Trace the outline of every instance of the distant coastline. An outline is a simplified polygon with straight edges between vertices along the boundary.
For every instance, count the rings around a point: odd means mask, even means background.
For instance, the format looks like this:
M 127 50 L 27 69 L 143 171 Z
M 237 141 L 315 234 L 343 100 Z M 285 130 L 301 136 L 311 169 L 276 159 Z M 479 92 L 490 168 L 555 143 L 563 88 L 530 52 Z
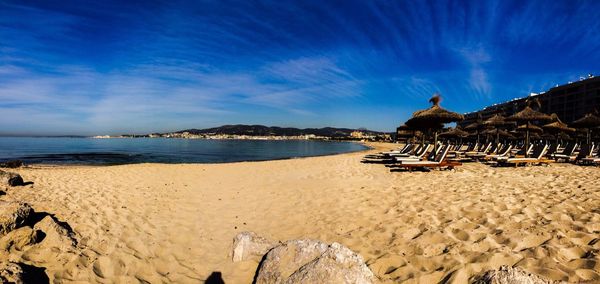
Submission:
M 219 127 L 204 129 L 190 129 L 165 133 L 155 133 L 139 135 L 130 134 L 116 135 L 99 135 L 90 137 L 97 139 L 124 138 L 169 138 L 192 139 L 229 140 L 323 140 L 346 141 L 392 141 L 393 137 L 391 133 L 380 132 L 364 129 L 335 128 L 331 127 L 302 129 L 294 128 L 271 127 L 260 125 L 224 125 Z

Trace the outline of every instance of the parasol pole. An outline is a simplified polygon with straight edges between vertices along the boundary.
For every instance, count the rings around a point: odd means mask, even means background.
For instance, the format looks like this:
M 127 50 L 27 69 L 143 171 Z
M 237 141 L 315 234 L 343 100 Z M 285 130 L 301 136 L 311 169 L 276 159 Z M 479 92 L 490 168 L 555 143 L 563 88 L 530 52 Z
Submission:
M 496 128 L 496 139 L 495 143 L 498 144 L 499 142 L 499 130 L 500 129 Z
M 587 144 L 590 145 L 592 144 L 590 144 L 591 136 L 591 132 L 590 128 L 587 128 Z
M 436 152 L 437 150 L 437 143 L 438 133 L 436 129 L 434 132 L 434 153 L 438 153 Z
M 526 133 L 525 150 L 525 157 L 528 158 L 529 141 L 529 125 L 527 125 Z

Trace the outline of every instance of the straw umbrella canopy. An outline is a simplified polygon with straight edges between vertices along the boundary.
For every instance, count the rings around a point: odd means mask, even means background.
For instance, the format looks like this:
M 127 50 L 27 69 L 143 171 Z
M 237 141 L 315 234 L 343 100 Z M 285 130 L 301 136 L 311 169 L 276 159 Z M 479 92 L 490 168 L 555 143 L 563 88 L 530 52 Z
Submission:
M 499 129 L 489 129 L 481 133 L 486 134 L 493 135 L 497 135 L 500 137 L 512 138 L 513 136 L 512 134 L 505 130 Z
M 551 116 L 553 122 L 547 124 L 542 126 L 543 129 L 549 130 L 556 133 L 561 132 L 572 132 L 576 131 L 576 129 L 568 127 L 568 125 L 562 122 L 554 112 Z
M 469 136 L 469 133 L 457 127 L 453 128 L 451 128 L 445 132 L 439 134 L 439 136 L 445 137 L 448 138 L 455 138 L 455 139 L 459 138 L 460 140 L 461 141 L 457 143 L 462 143 L 462 138 Z
M 557 136 L 556 134 L 556 136 L 552 134 L 549 133 L 545 133 L 541 135 L 541 138 L 547 140 L 552 140 L 556 138 Z
M 421 132 L 417 130 L 411 128 L 404 124 L 397 128 L 396 137 L 399 138 L 405 138 L 408 140 L 412 137 L 414 142 L 418 137 L 422 136 L 421 135 Z
M 478 112 L 476 121 L 470 124 L 466 125 L 463 129 L 469 131 L 474 131 L 473 136 L 476 136 L 477 142 L 478 144 L 479 142 L 479 138 L 480 130 L 481 130 L 485 127 L 482 122 L 482 117 L 480 112 L 479 114 Z
M 452 128 L 447 131 L 439 134 L 439 136 L 450 137 L 458 138 L 459 137 L 466 137 L 470 134 L 469 133 L 459 128 Z
M 530 132 L 529 137 L 531 139 L 542 139 L 542 136 L 538 133 L 534 132 Z
M 410 128 L 404 124 L 397 128 L 397 134 L 396 132 L 397 137 L 402 137 L 409 138 L 413 136 L 414 136 L 414 130 Z
M 535 125 L 528 122 L 528 123 L 521 125 L 516 128 L 516 131 L 523 132 L 538 133 L 542 133 L 543 131 L 544 130 L 540 127 Z
M 574 132 L 577 130 L 576 129 L 568 127 L 568 125 L 562 122 L 559 118 L 554 112 L 552 115 L 551 113 L 552 120 L 553 122 L 547 124 L 542 126 L 542 128 L 551 132 L 555 134 L 555 138 L 557 143 L 558 143 L 559 137 L 558 133 L 570 132 Z
M 496 141 L 494 142 L 498 143 L 500 134 L 499 136 L 500 127 L 507 125 L 513 124 L 515 123 L 511 121 L 507 121 L 505 117 L 500 114 L 496 114 L 494 115 L 483 122 L 483 125 L 496 128 L 495 129 L 495 133 L 492 133 L 496 135 Z
M 532 106 L 534 103 L 539 109 L 540 105 L 538 99 L 528 100 L 527 105 L 524 109 L 517 113 L 507 118 L 507 120 L 514 121 L 521 123 L 525 123 L 523 129 L 520 125 L 521 131 L 525 131 L 525 147 L 529 147 L 530 142 L 529 139 L 529 134 L 532 130 L 534 125 L 529 122 L 535 121 L 546 122 L 552 119 L 549 115 L 542 113 L 533 109 Z M 536 125 L 537 129 L 532 131 L 544 131 Z M 528 156 L 526 153 L 526 157 Z
M 437 150 L 437 133 L 443 124 L 448 123 L 460 121 L 464 119 L 463 115 L 453 112 L 447 110 L 439 106 L 441 99 L 440 94 L 436 94 L 429 100 L 433 105 L 429 108 L 424 110 L 420 110 L 413 113 L 413 117 L 406 122 L 406 125 L 413 128 L 430 129 L 434 129 L 434 151 Z
M 587 143 L 590 144 L 591 134 L 591 128 L 597 127 L 600 126 L 600 117 L 599 117 L 592 113 L 588 113 L 583 117 L 573 122 L 572 125 L 577 128 L 581 128 L 586 129 Z
M 561 132 L 557 134 L 557 138 L 559 139 L 566 140 L 571 140 L 572 138 L 571 136 L 563 132 Z

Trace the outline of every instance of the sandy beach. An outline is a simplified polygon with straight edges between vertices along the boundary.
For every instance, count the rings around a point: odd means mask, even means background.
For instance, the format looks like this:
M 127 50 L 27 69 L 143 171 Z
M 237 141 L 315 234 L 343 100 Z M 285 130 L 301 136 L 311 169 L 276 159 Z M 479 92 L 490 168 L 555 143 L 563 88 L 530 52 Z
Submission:
M 11 250 L 2 252 L 1 259 L 19 261 L 45 268 L 51 282 L 147 283 L 200 283 L 214 272 L 221 272 L 225 283 L 251 283 L 258 264 L 253 260 L 234 263 L 231 259 L 232 238 L 240 232 L 251 231 L 273 240 L 308 238 L 341 243 L 363 256 L 370 268 L 382 282 L 435 283 L 444 280 L 454 283 L 465 283 L 473 276 L 502 265 L 513 265 L 554 280 L 600 282 L 600 168 L 563 164 L 518 168 L 494 168 L 476 163 L 466 164 L 454 171 L 409 172 L 390 172 L 385 166 L 359 163 L 364 154 L 382 149 L 390 149 L 390 145 L 377 144 L 372 151 L 329 156 L 276 161 L 221 164 L 143 164 L 96 167 L 32 167 L 13 170 L 34 185 L 11 188 L 0 199 L 26 201 L 38 212 L 48 212 L 71 226 L 77 240 L 77 247 L 70 251 L 58 248 Z

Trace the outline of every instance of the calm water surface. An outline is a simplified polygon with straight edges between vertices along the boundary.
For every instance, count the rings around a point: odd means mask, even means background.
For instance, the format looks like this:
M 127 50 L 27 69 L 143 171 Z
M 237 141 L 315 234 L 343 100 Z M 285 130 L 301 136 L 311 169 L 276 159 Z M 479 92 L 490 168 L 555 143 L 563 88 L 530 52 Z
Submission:
M 101 165 L 124 164 L 150 162 L 157 163 L 217 163 L 247 161 L 255 161 L 326 155 L 358 151 L 366 149 L 362 144 L 346 142 L 310 141 L 298 140 L 282 141 L 248 140 L 212 140 L 190 139 L 143 138 L 103 139 L 81 138 L 42 138 L 20 137 L 0 137 L 0 162 L 19 158 L 29 164 L 41 163 L 46 164 L 88 164 Z

